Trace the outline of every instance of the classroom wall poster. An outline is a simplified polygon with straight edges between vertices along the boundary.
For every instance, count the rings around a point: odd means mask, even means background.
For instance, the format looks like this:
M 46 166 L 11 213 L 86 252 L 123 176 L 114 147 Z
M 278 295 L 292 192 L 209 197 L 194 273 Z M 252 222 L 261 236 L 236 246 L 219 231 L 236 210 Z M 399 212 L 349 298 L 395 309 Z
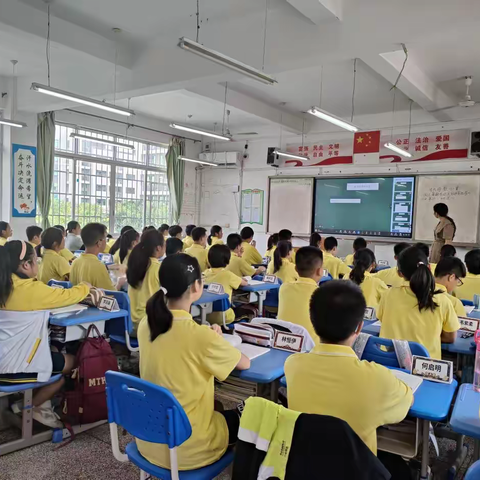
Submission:
M 263 225 L 264 196 L 264 190 L 256 189 L 248 189 L 242 190 L 241 203 L 241 224 L 254 224 Z
M 36 217 L 36 190 L 37 186 L 36 181 L 36 147 L 13 144 L 12 147 L 13 173 L 12 178 L 12 217 Z
M 407 134 L 382 136 L 380 143 L 380 164 L 399 163 L 422 161 L 437 161 L 468 157 L 469 130 L 453 130 L 447 131 L 410 134 L 410 139 Z M 353 164 L 353 134 L 351 139 L 311 142 L 304 144 L 287 144 L 287 151 L 300 155 L 308 156 L 309 160 L 302 160 L 292 159 L 285 162 L 284 167 L 299 167 L 326 166 L 342 164 Z M 411 158 L 404 157 L 384 147 L 388 141 L 403 148 L 412 154 Z

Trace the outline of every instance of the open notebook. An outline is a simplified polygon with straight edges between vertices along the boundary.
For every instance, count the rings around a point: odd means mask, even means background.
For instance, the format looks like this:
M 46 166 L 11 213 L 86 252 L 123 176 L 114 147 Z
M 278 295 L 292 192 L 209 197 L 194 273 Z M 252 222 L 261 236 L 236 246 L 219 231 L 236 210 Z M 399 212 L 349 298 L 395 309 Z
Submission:
M 468 316 L 475 308 L 474 306 L 464 306 L 465 310 Z
M 414 394 L 424 380 L 420 377 L 409 374 L 399 370 L 391 370 L 391 371 L 398 379 L 402 381 L 406 384 L 412 389 L 412 390 Z
M 238 349 L 246 356 L 251 360 L 260 356 L 268 352 L 271 349 L 263 347 L 242 342 L 242 338 L 238 335 L 223 334 L 223 338 L 224 338 L 236 348 Z
M 72 314 L 80 313 L 80 312 L 88 309 L 89 307 L 87 305 L 81 304 L 75 304 L 69 306 L 50 309 L 50 314 L 53 316 L 62 315 L 66 316 Z

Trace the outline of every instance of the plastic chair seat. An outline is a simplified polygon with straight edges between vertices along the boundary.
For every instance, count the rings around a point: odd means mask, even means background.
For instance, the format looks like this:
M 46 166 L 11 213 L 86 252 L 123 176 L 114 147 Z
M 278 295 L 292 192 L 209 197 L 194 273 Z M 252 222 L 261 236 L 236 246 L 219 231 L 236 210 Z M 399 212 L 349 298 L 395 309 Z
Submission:
M 61 379 L 63 374 L 58 374 L 51 377 L 48 381 L 44 382 L 26 383 L 23 384 L 17 383 L 10 385 L 0 385 L 0 392 L 5 393 L 14 393 L 31 389 L 40 388 L 53 383 Z
M 213 464 L 195 470 L 187 471 L 179 471 L 179 480 L 210 480 L 216 477 L 222 472 L 233 462 L 234 454 L 233 450 L 227 451 L 223 457 Z M 126 447 L 126 453 L 130 461 L 144 471 L 155 477 L 165 480 L 171 480 L 170 470 L 157 466 L 151 463 L 142 456 L 138 449 L 135 441 L 129 443 Z
M 465 306 L 474 306 L 474 302 L 466 299 L 461 299 L 462 304 Z
M 472 464 L 466 473 L 464 480 L 479 480 L 480 478 L 480 461 L 476 461 L 476 462 Z
M 126 345 L 127 343 L 124 335 L 110 334 L 109 337 L 112 340 L 123 345 Z M 131 347 L 136 348 L 140 347 L 139 346 L 138 341 L 136 338 L 130 337 L 130 343 Z

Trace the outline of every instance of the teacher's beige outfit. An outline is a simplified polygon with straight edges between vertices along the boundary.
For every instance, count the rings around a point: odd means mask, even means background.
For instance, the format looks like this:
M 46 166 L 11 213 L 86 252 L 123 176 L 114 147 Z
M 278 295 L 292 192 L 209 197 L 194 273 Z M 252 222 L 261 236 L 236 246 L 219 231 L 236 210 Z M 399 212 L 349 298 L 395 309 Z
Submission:
M 440 259 L 440 254 L 441 248 L 445 245 L 446 241 L 453 242 L 454 233 L 455 229 L 451 221 L 446 218 L 441 218 L 439 222 L 434 231 L 434 242 L 432 246 L 430 257 L 430 263 L 438 263 Z

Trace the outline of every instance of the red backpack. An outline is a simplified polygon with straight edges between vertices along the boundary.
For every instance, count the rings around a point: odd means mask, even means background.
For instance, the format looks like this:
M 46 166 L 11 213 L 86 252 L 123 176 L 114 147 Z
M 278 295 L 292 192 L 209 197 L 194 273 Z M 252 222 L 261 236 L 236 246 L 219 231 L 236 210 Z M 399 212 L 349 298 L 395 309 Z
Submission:
M 85 339 L 79 349 L 76 356 L 76 367 L 71 377 L 74 382 L 74 389 L 66 392 L 63 408 L 63 413 L 71 424 L 86 424 L 108 419 L 105 388 L 106 384 L 105 374 L 107 370 L 118 371 L 117 360 L 108 342 L 100 334 L 95 325 L 90 325 Z M 91 330 L 96 332 L 97 337 L 90 337 Z

